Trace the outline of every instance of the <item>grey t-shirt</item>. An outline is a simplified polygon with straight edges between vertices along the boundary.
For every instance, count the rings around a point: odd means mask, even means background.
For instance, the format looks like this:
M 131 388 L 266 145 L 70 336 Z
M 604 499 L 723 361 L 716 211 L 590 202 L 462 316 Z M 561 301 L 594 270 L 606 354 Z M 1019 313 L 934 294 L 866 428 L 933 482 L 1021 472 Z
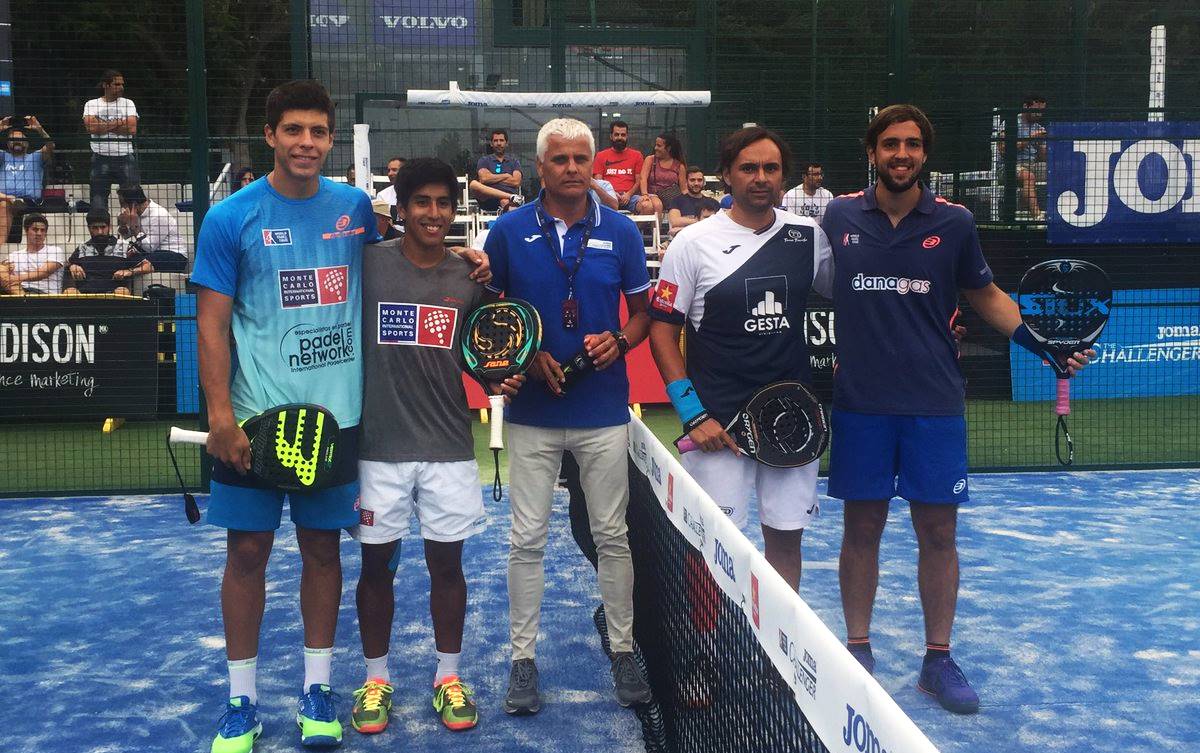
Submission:
M 363 290 L 364 394 L 359 453 L 361 459 L 391 462 L 446 462 L 470 460 L 475 457 L 467 400 L 462 382 L 461 331 L 465 316 L 483 301 L 486 289 L 469 279 L 471 264 L 450 253 L 435 267 L 424 269 L 413 264 L 402 254 L 402 238 L 366 246 L 363 253 Z

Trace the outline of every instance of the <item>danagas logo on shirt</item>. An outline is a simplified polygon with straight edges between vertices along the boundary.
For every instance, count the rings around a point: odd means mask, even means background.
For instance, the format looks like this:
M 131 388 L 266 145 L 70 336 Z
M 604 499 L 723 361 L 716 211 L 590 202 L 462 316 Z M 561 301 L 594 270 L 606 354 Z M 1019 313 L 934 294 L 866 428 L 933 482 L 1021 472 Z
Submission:
M 653 306 L 657 309 L 666 313 L 674 313 L 674 302 L 678 292 L 678 287 L 676 284 L 664 279 L 660 279 L 657 286 L 653 302 Z
M 381 345 L 413 345 L 449 349 L 453 347 L 453 339 L 459 311 L 455 308 L 407 303 L 379 302 L 378 306 L 377 325 L 377 342 Z

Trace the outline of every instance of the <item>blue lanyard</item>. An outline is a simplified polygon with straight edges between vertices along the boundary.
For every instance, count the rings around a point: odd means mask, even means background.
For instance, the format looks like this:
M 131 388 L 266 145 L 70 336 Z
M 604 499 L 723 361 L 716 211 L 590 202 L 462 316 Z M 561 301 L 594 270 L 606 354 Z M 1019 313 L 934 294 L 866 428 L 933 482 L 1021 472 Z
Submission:
M 543 213 L 540 204 L 536 209 L 536 216 L 540 231 L 546 241 L 556 263 L 566 275 L 568 284 L 568 300 L 574 299 L 575 278 L 580 268 L 593 230 L 590 196 L 588 202 L 588 219 L 581 237 L 581 242 L 572 267 L 568 268 L 564 260 L 566 255 L 565 242 L 561 256 L 555 253 L 555 244 L 550 232 L 553 227 L 553 220 L 546 217 Z

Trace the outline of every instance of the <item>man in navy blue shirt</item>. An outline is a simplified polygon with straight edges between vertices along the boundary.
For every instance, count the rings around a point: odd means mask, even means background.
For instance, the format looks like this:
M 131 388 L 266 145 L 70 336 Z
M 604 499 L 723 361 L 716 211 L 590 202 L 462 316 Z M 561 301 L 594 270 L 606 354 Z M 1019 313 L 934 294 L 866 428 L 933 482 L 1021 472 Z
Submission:
M 537 171 L 545 188 L 536 201 L 503 215 L 491 228 L 485 246 L 492 263 L 492 290 L 528 301 L 539 311 L 543 325 L 542 347 L 528 375 L 533 382 L 517 395 L 507 412 L 512 529 L 508 579 L 513 663 L 504 707 L 509 714 L 533 714 L 541 707 L 534 656 L 544 584 L 543 560 L 553 493 L 564 451 L 571 451 L 579 465 L 598 559 L 598 579 L 613 653 L 612 670 L 617 700 L 624 706 L 649 701 L 650 690 L 632 655 L 632 567 L 625 520 L 628 497 L 627 435 L 629 383 L 623 356 L 647 336 L 649 283 L 641 234 L 628 218 L 589 199 L 595 139 L 585 123 L 561 117 L 544 124 L 537 138 Z M 563 364 L 580 353 L 595 369 L 564 388 Z M 619 305 L 623 294 L 630 315 L 625 328 L 620 328 Z
M 988 324 L 1034 352 L 1038 347 L 1021 321 L 1017 304 L 994 284 L 969 210 L 935 196 L 917 180 L 933 143 L 933 126 L 917 107 L 896 104 L 881 110 L 868 127 L 864 145 L 878 176 L 876 184 L 861 192 L 836 198 L 828 206 L 822 226 L 831 241 L 835 266 L 834 307 L 838 324 L 829 495 L 845 500 L 845 525 L 839 573 L 850 652 L 871 672 L 874 662 L 868 637 L 871 612 L 878 583 L 878 548 L 892 496 L 907 499 L 919 546 L 918 580 L 925 621 L 927 652 L 917 687 L 936 697 L 943 707 L 958 713 L 975 713 L 980 700 L 950 655 L 950 637 L 957 599 L 959 571 L 956 543 L 957 506 L 968 500 L 964 386 L 953 329 L 959 291 Z M 1070 368 L 1082 368 L 1093 353 L 1075 353 Z
M 520 191 L 523 177 L 520 162 L 514 157 L 506 156 L 508 141 L 507 132 L 503 129 L 496 129 L 491 133 L 490 142 L 492 153 L 481 157 L 477 163 L 477 178 L 469 183 L 470 192 L 478 201 L 480 210 L 493 212 L 506 209 L 511 204 L 519 204 Z

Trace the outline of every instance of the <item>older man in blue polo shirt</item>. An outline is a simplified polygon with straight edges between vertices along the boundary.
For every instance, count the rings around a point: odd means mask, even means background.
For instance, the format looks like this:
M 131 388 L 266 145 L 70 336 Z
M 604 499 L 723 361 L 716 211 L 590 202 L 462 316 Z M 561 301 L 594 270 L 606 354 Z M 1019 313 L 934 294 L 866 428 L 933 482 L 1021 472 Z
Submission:
M 968 500 L 964 385 L 953 328 L 960 291 L 988 324 L 1039 355 L 1037 344 L 1021 322 L 1017 304 L 992 282 L 993 275 L 983 255 L 971 212 L 934 195 L 917 180 L 933 142 L 933 128 L 926 116 L 912 105 L 894 105 L 881 110 L 868 127 L 864 145 L 879 179 L 864 191 L 831 200 L 822 224 L 832 246 L 835 267 L 834 304 L 838 327 L 829 495 L 845 500 L 845 525 L 839 573 L 850 652 L 871 672 L 874 666 L 868 631 L 878 580 L 878 549 L 892 497 L 908 499 L 919 547 L 918 582 L 925 619 L 926 655 L 917 687 L 955 713 L 975 713 L 980 699 L 950 655 L 950 635 L 956 607 L 959 576 L 956 536 L 957 507 Z M 1076 353 L 1069 363 L 1072 369 L 1083 368 L 1092 353 Z
M 594 139 L 589 127 L 576 119 L 549 120 L 537 135 L 537 169 L 544 188 L 536 201 L 503 215 L 493 226 L 485 244 L 493 269 L 492 290 L 529 301 L 540 313 L 544 330 L 542 348 L 529 375 L 535 382 L 517 396 L 507 411 L 512 528 L 508 578 L 513 662 L 504 709 L 511 714 L 534 714 L 540 707 L 535 649 L 544 584 L 543 560 L 554 488 L 564 450 L 572 453 L 578 462 L 598 557 L 598 577 L 613 654 L 612 669 L 617 701 L 626 706 L 650 700 L 650 690 L 632 655 L 632 566 L 625 517 L 628 500 L 627 435 L 629 384 L 623 355 L 648 335 L 648 279 L 642 238 L 633 222 L 589 198 Z M 565 391 L 562 364 L 583 351 L 595 368 Z M 620 328 L 619 303 L 623 294 L 630 314 L 625 328 Z

